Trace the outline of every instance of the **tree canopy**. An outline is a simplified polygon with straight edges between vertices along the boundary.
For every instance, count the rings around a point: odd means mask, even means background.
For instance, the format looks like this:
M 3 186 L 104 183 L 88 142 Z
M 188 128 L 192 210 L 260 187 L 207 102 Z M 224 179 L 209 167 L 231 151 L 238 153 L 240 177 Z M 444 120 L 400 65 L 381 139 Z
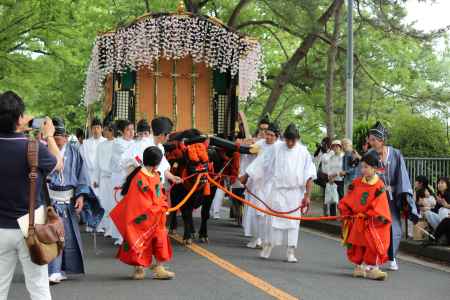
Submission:
M 343 138 L 345 119 L 346 6 L 343 0 L 286 0 L 282 1 L 260 0 L 184 0 L 186 7 L 192 12 L 217 17 L 230 27 L 259 39 L 263 47 L 266 67 L 266 76 L 257 89 L 255 96 L 240 104 L 253 127 L 261 116 L 267 113 L 283 127 L 292 121 L 299 125 L 305 143 L 313 145 L 326 134 Z M 393 143 L 408 151 L 408 155 L 430 156 L 431 154 L 448 155 L 449 141 L 447 124 L 450 112 L 450 51 L 445 28 L 432 32 L 421 32 L 405 21 L 405 1 L 355 0 L 354 23 L 355 66 L 354 85 L 356 124 L 373 124 L 377 119 L 390 124 Z M 28 109 L 35 115 L 59 115 L 66 119 L 70 128 L 83 127 L 86 119 L 86 109 L 80 102 L 92 45 L 97 33 L 125 24 L 146 12 L 175 11 L 179 0 L 139 0 L 135 1 L 117 0 L 27 0 L 4 0 L 0 4 L 0 91 L 12 89 L 25 99 Z M 428 139 L 425 129 L 436 133 L 440 143 Z M 435 46 L 437 39 L 445 44 L 444 51 L 438 51 Z M 419 131 L 424 133 L 423 139 L 418 135 L 415 141 L 409 138 Z

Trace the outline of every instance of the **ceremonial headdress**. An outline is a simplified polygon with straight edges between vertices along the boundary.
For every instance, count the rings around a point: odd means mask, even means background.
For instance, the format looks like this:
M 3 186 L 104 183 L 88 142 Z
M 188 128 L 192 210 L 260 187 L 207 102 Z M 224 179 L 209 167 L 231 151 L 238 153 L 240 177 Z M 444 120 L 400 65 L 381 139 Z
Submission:
M 153 133 L 156 137 L 162 134 L 166 135 L 171 133 L 173 127 L 173 123 L 169 118 L 165 117 L 157 117 L 151 121 L 151 125 Z
M 65 135 L 66 131 L 64 122 L 62 118 L 56 117 L 52 119 L 52 122 L 55 128 L 55 135 Z
M 152 131 L 151 130 L 149 125 L 146 119 L 141 119 L 137 124 L 137 133 L 148 132 Z
M 288 125 L 284 132 L 283 137 L 286 139 L 299 139 L 300 137 L 299 131 L 295 124 L 292 123 Z
M 371 135 L 377 138 L 377 139 L 384 140 L 382 141 L 386 140 L 388 134 L 387 130 L 382 124 L 379 120 L 369 131 L 369 135 Z

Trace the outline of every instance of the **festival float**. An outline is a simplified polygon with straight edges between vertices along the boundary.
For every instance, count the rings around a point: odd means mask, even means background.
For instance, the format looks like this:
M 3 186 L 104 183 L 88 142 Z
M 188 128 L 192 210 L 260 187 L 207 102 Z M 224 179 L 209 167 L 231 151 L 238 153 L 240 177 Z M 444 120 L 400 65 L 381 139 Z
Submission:
M 244 101 L 250 96 L 262 74 L 263 57 L 260 44 L 255 40 L 228 27 L 216 18 L 186 12 L 182 0 L 174 13 L 148 13 L 128 24 L 111 31 L 99 34 L 95 41 L 87 74 L 83 99 L 88 110 L 94 102 L 101 101 L 104 117 L 108 120 L 126 119 L 135 122 L 143 118 L 150 120 L 156 116 L 166 116 L 172 119 L 177 131 L 194 127 L 207 134 L 234 140 L 237 122 L 239 118 L 239 101 Z

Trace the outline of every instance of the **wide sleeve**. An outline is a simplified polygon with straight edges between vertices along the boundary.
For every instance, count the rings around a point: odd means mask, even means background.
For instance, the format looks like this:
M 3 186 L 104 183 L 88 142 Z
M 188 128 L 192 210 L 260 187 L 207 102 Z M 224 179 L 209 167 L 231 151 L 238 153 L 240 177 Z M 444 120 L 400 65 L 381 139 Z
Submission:
M 303 184 L 305 186 L 309 179 L 314 180 L 317 178 L 317 171 L 312 158 L 309 152 L 307 151 L 306 150 L 305 159 L 305 163 L 303 173 L 304 171 L 304 175 L 303 177 L 305 182 Z
M 378 183 L 375 189 L 374 199 L 370 204 L 366 214 L 371 217 L 381 217 L 389 223 L 392 221 L 391 216 L 388 199 L 384 184 L 383 184 L 381 180 L 379 185 Z
M 254 180 L 259 180 L 265 177 L 272 177 L 275 169 L 276 148 L 277 146 L 276 144 L 263 152 L 262 154 L 257 156 L 255 160 L 246 168 L 245 173 Z
M 93 181 L 99 184 L 100 180 L 101 168 L 101 162 L 100 164 L 101 159 L 100 158 L 102 154 L 101 155 L 102 145 L 104 143 L 100 143 L 96 150 L 96 155 L 97 159 L 95 161 L 94 176 Z
M 127 170 L 131 167 L 136 167 L 139 165 L 135 158 L 138 154 L 135 150 L 137 147 L 137 145 L 132 145 L 125 150 L 120 157 L 120 160 L 119 164 L 121 168 L 122 169 Z
M 345 215 L 345 216 L 354 214 L 353 213 L 353 211 L 352 207 L 356 200 L 354 199 L 358 196 L 356 196 L 355 187 L 358 183 L 358 179 L 355 179 L 349 187 L 347 194 L 339 201 L 338 208 L 340 212 L 341 215 Z
M 413 192 L 411 183 L 409 177 L 405 162 L 402 155 L 401 155 L 400 151 L 396 150 L 397 164 L 399 168 L 399 173 L 395 175 L 397 175 L 398 180 L 395 189 L 396 194 L 396 198 L 401 200 L 405 199 L 407 204 L 409 208 L 409 213 L 408 218 L 414 222 L 419 219 L 419 215 L 417 207 L 413 197 Z
M 74 168 L 76 168 L 77 184 L 75 191 L 75 193 L 77 197 L 83 194 L 89 194 L 90 192 L 89 183 L 90 185 L 89 177 L 86 164 L 85 163 L 79 151 L 72 149 L 74 154 L 74 161 L 75 165 Z

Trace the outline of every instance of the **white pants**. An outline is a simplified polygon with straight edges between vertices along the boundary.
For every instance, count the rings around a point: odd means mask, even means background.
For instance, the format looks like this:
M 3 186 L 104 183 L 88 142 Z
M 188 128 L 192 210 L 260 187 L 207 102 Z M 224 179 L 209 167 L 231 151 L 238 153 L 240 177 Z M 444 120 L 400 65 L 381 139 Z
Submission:
M 18 229 L 0 229 L 0 300 L 7 300 L 9 288 L 11 284 L 18 259 L 20 261 L 22 266 L 25 279 L 25 284 L 30 296 L 31 300 L 51 300 L 51 297 L 48 278 L 48 269 L 47 265 L 39 266 L 33 263 L 30 258 L 29 251 L 26 245 L 22 232 Z
M 247 237 L 252 237 L 255 239 L 259 239 L 264 240 L 264 234 L 266 226 L 265 221 L 266 223 L 265 216 L 261 215 L 254 209 L 248 206 L 245 206 L 243 226 L 244 226 L 244 235 Z
M 271 234 L 272 246 L 283 246 L 283 245 L 296 248 L 298 243 L 299 233 L 299 226 L 296 228 L 284 229 L 280 229 L 272 227 Z
M 215 193 L 213 200 L 212 207 L 212 212 L 213 216 L 219 216 L 220 214 L 220 210 L 222 206 L 225 195 L 225 192 L 222 190 L 218 188 Z

